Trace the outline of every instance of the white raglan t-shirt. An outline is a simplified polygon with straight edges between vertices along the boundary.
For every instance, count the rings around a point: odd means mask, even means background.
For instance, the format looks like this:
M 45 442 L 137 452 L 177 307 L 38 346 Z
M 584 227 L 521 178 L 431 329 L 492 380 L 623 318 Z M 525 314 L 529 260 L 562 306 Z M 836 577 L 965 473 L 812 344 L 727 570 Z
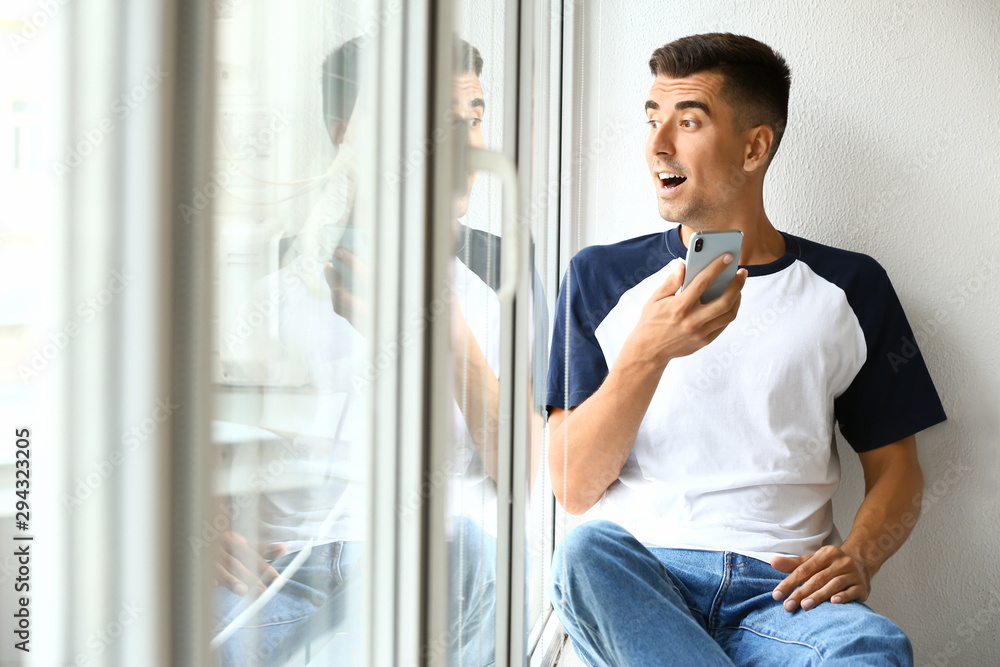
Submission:
M 670 361 L 660 380 L 624 468 L 600 501 L 598 515 L 622 525 L 646 546 L 732 551 L 767 561 L 774 555 L 803 555 L 841 540 L 833 525 L 831 499 L 839 486 L 840 466 L 833 438 L 835 421 L 854 451 L 863 452 L 894 442 L 944 420 L 945 414 L 899 302 L 884 270 L 872 258 L 784 234 L 787 253 L 771 264 L 749 266 L 738 316 L 714 342 L 689 356 Z M 677 228 L 612 245 L 589 247 L 574 256 L 560 292 L 554 327 L 547 396 L 549 406 L 568 408 L 581 404 L 600 386 L 641 314 L 642 307 L 686 253 Z M 571 430 L 568 456 L 574 456 Z

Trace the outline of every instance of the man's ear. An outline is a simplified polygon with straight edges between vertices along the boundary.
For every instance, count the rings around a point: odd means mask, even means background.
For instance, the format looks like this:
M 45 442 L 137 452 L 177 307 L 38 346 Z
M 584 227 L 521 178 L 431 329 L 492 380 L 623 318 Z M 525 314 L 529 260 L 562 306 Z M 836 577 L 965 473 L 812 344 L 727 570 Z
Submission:
M 345 136 L 348 124 L 346 121 L 341 120 L 337 120 L 330 125 L 329 130 L 330 137 L 335 146 L 339 146 L 342 144 Z
M 767 164 L 774 137 L 773 129 L 767 125 L 761 125 L 750 130 L 749 135 L 744 162 L 744 170 L 751 172 L 756 171 L 758 168 Z

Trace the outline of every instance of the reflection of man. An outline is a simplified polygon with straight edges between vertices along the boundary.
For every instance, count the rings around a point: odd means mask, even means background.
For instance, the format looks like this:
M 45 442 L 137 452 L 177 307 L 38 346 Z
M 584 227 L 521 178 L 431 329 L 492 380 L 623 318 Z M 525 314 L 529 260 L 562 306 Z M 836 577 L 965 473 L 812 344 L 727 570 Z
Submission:
M 645 152 L 663 218 L 681 224 L 665 232 L 580 252 L 572 261 L 559 298 L 549 378 L 550 467 L 558 500 L 572 513 L 582 513 L 598 503 L 603 520 L 584 523 L 569 534 L 555 555 L 552 601 L 579 654 L 593 665 L 912 664 L 912 648 L 900 628 L 865 605 L 872 577 L 909 534 L 918 513 L 922 480 L 914 434 L 946 418 L 920 353 L 894 368 L 887 358 L 913 335 L 885 271 L 869 257 L 824 246 L 775 230 L 763 209 L 763 180 L 786 125 L 790 73 L 783 59 L 764 44 L 745 37 L 713 33 L 685 38 L 654 51 L 650 66 L 655 77 L 646 106 L 650 130 Z M 732 257 L 720 257 L 681 294 L 688 241 L 695 230 L 742 229 L 741 269 L 722 297 L 703 305 L 698 297 Z M 866 494 L 848 538 L 841 543 L 832 523 L 831 499 L 839 482 L 839 463 L 833 443 L 834 418 L 865 469 Z
M 492 665 L 494 650 L 497 493 L 496 489 L 499 397 L 500 305 L 495 291 L 499 288 L 500 238 L 486 231 L 456 223 L 456 247 L 448 306 L 452 332 L 453 370 L 452 384 L 455 394 L 453 448 L 449 465 L 448 509 L 450 522 L 451 596 L 449 649 L 452 661 L 462 665 Z M 480 79 L 484 62 L 478 50 L 460 39 L 456 53 L 458 68 L 452 84 L 453 102 L 449 121 L 467 126 L 469 145 L 483 147 L 482 124 L 486 106 Z M 335 310 L 362 329 L 366 310 L 363 285 L 368 272 L 363 262 L 346 248 L 339 247 L 326 271 Z M 459 219 L 467 213 L 469 199 L 477 174 L 473 170 L 468 176 L 466 192 L 455 201 L 454 215 Z M 344 283 L 345 273 L 355 282 L 352 288 Z
M 266 344 L 251 349 L 265 349 L 263 376 L 273 380 L 292 378 L 309 386 L 280 408 L 289 422 L 279 466 L 287 484 L 268 475 L 274 462 L 265 460 L 257 477 L 265 479 L 255 518 L 220 536 L 216 576 L 216 634 L 232 626 L 242 613 L 251 613 L 217 649 L 221 666 L 280 665 L 303 646 L 335 628 L 350 637 L 354 615 L 349 613 L 351 573 L 362 555 L 363 518 L 356 513 L 365 505 L 356 474 L 366 449 L 362 397 L 351 382 L 363 366 L 368 344 L 363 337 L 330 307 L 330 294 L 323 276 L 323 264 L 332 251 L 331 244 L 352 215 L 356 154 L 349 123 L 357 95 L 358 43 L 352 40 L 331 53 L 324 63 L 324 119 L 337 154 L 319 200 L 286 256 L 283 268 L 255 284 L 246 308 L 263 301 L 277 304 L 279 338 L 270 339 L 270 327 L 261 327 L 253 333 L 267 338 Z M 262 592 L 277 581 L 279 571 L 287 577 L 277 594 L 258 610 L 251 609 Z M 342 649 L 343 664 L 351 664 L 355 644 L 350 639 Z M 257 534 L 253 545 L 241 534 L 243 530 Z
M 359 46 L 356 39 L 335 50 L 324 62 L 324 115 L 338 157 L 320 201 L 293 246 L 293 257 L 278 275 L 265 279 L 265 294 L 276 288 L 281 292 L 281 330 L 291 332 L 281 343 L 281 361 L 293 359 L 303 365 L 318 391 L 348 394 L 343 419 L 330 427 L 334 441 L 294 436 L 303 476 L 323 471 L 327 481 L 285 491 L 268 490 L 261 505 L 262 544 L 254 546 L 234 530 L 222 536 L 218 571 L 219 630 L 231 623 L 255 596 L 239 599 L 248 590 L 258 593 L 288 567 L 303 546 L 312 540 L 311 553 L 276 595 L 219 649 L 220 661 L 223 665 L 279 664 L 313 635 L 331 630 L 354 632 L 343 620 L 358 616 L 345 610 L 354 567 L 362 551 L 358 521 L 345 514 L 348 508 L 364 504 L 363 498 L 344 503 L 357 484 L 345 484 L 335 472 L 349 467 L 341 445 L 350 445 L 355 460 L 367 445 L 357 424 L 366 411 L 357 407 L 364 398 L 351 381 L 361 377 L 369 351 L 364 336 L 368 274 L 360 253 L 344 239 L 364 239 L 365 221 L 356 219 L 352 210 L 356 148 L 351 118 L 358 95 Z M 493 659 L 495 539 L 478 524 L 481 516 L 496 518 L 495 487 L 499 349 L 497 288 L 491 268 L 499 265 L 499 238 L 461 226 L 452 311 L 456 342 L 456 370 L 469 388 L 456 403 L 456 442 L 464 446 L 455 456 L 466 463 L 456 481 L 467 517 L 455 521 L 452 544 L 461 545 L 462 555 L 453 568 L 452 595 L 464 603 L 454 611 L 450 647 L 462 665 L 489 665 Z M 479 81 L 483 61 L 475 48 L 462 42 L 462 74 L 455 78 L 456 118 L 468 124 L 471 143 L 482 146 L 481 121 L 485 105 Z M 457 202 L 460 216 L 467 206 L 468 192 Z M 345 509 L 331 519 L 331 507 Z M 350 656 L 342 654 L 344 664 L 351 664 Z M 469 175 L 470 190 L 476 174 Z
M 467 428 L 467 434 L 459 434 L 455 441 L 470 439 L 491 481 L 496 479 L 496 419 L 499 403 L 499 339 L 499 304 L 496 298 L 499 279 L 500 238 L 488 232 L 457 225 L 457 245 L 453 267 L 454 296 L 451 301 L 452 341 L 455 354 L 454 383 L 458 413 L 455 422 L 460 431 Z M 450 120 L 468 126 L 468 144 L 478 147 L 484 146 L 482 128 L 485 102 L 480 80 L 483 61 L 478 49 L 462 41 L 457 53 L 461 67 L 453 82 L 453 104 Z M 332 261 L 326 268 L 326 277 L 330 287 L 334 310 L 361 328 L 367 316 L 364 296 L 368 269 L 347 247 L 337 247 Z M 455 215 L 460 218 L 466 215 L 470 195 L 477 175 L 475 171 L 469 171 L 467 191 L 455 203 Z M 344 275 L 350 276 L 357 284 L 350 286 L 345 284 Z M 477 391 L 461 392 L 463 387 L 474 387 Z

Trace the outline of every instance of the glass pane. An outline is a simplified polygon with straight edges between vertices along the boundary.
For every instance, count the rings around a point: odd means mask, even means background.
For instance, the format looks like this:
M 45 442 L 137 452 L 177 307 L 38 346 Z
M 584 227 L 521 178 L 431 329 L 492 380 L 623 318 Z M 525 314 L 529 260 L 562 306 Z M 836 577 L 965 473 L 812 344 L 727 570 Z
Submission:
M 54 246 L 53 231 L 55 180 L 48 177 L 46 156 L 54 155 L 50 128 L 54 127 L 51 83 L 60 56 L 64 55 L 64 46 L 51 32 L 43 33 L 29 43 L 22 34 L 37 30 L 31 22 L 29 7 L 12 5 L 0 8 L 3 39 L 13 47 L 0 52 L 0 194 L 5 210 L 0 223 L 0 357 L 8 361 L 0 371 L 0 421 L 5 425 L 22 424 L 44 409 L 47 397 L 37 394 L 44 385 L 40 380 L 54 358 L 69 343 L 65 333 L 49 336 L 47 317 L 60 296 L 54 272 L 36 270 L 44 265 Z M 0 465 L 14 462 L 14 451 L 10 449 L 0 453 Z
M 495 175 L 470 171 L 465 192 L 457 192 L 455 205 L 456 255 L 452 263 L 454 304 L 451 311 L 455 401 L 451 483 L 448 490 L 449 502 L 451 594 L 450 625 L 455 636 L 450 643 L 450 664 L 472 667 L 493 664 L 495 651 L 497 539 L 498 522 L 497 488 L 499 435 L 501 384 L 511 381 L 501 376 L 501 305 L 497 296 L 501 275 L 501 222 L 503 185 Z M 465 6 L 456 47 L 456 66 L 453 81 L 453 111 L 456 121 L 465 125 L 469 145 L 498 151 L 503 145 L 503 101 L 502 14 L 486 3 Z
M 459 227 L 454 277 L 457 308 L 453 311 L 455 359 L 456 429 L 453 460 L 461 483 L 451 486 L 453 535 L 451 570 L 454 574 L 452 624 L 459 636 L 452 663 L 464 665 L 489 664 L 493 657 L 496 600 L 497 554 L 497 465 L 504 461 L 503 448 L 512 446 L 525 462 L 524 476 L 513 480 L 514 510 L 523 520 L 524 540 L 515 540 L 511 558 L 526 574 L 511 602 L 525 605 L 513 618 L 523 620 L 523 626 L 511 627 L 512 650 L 530 650 L 529 633 L 548 608 L 543 575 L 552 550 L 552 497 L 542 470 L 545 388 L 550 321 L 548 301 L 556 292 L 548 287 L 555 277 L 558 187 L 558 97 L 551 99 L 552 72 L 558 73 L 559 58 L 552 59 L 551 44 L 560 27 L 553 25 L 549 3 L 527 4 L 525 11 L 535 11 L 533 34 L 520 36 L 530 42 L 532 72 L 528 83 L 531 111 L 529 125 L 517 127 L 520 134 L 529 136 L 530 151 L 519 155 L 518 172 L 529 176 L 527 190 L 520 195 L 525 216 L 519 219 L 520 234 L 530 236 L 518 302 L 513 309 L 502 308 L 496 297 L 500 279 L 503 188 L 498 177 L 480 172 L 470 177 L 468 192 L 458 205 Z M 518 61 L 507 48 L 505 3 L 467 0 L 458 5 L 459 63 L 456 69 L 455 103 L 458 113 L 483 117 L 469 126 L 469 144 L 510 153 L 512 138 L 504 135 L 504 93 L 505 69 Z M 521 386 L 512 386 L 518 373 L 502 376 L 498 361 L 508 344 L 527 355 L 514 362 L 528 364 Z M 494 392 L 513 394 L 513 413 L 504 413 Z M 515 315 L 518 323 L 511 340 L 502 338 L 504 328 Z M 496 441 L 506 425 L 514 425 L 512 442 Z
M 531 134 L 530 189 L 528 199 L 528 216 L 531 233 L 530 262 L 531 273 L 530 294 L 531 300 L 529 342 L 530 364 L 530 413 L 528 442 L 529 480 L 526 542 L 530 559 L 528 578 L 528 625 L 534 637 L 540 634 L 546 611 L 549 606 L 544 577 L 552 552 L 554 508 L 544 450 L 546 386 L 552 310 L 557 287 L 556 274 L 558 229 L 559 163 L 559 91 L 555 87 L 559 82 L 561 24 L 558 5 L 550 2 L 540 2 L 534 5 L 532 100 L 532 127 L 520 129 Z
M 304 664 L 318 654 L 338 655 L 336 664 L 358 664 L 361 568 L 365 534 L 367 461 L 371 443 L 369 382 L 365 382 L 373 265 L 371 221 L 358 203 L 375 185 L 358 177 L 367 172 L 373 133 L 367 123 L 371 65 L 379 25 L 372 6 L 363 0 L 289 3 L 249 2 L 220 3 L 217 13 L 217 133 L 215 178 L 198 196 L 213 203 L 216 253 L 215 407 L 212 444 L 219 460 L 214 490 L 217 513 L 203 538 L 212 544 L 216 570 L 214 641 L 220 666 Z

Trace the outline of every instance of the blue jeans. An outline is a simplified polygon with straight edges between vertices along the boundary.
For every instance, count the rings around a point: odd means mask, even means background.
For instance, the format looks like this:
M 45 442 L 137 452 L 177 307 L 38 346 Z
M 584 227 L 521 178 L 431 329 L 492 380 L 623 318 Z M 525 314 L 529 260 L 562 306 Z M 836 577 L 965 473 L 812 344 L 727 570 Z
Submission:
M 356 635 L 357 628 L 352 626 L 359 614 L 348 613 L 349 595 L 357 595 L 351 574 L 362 552 L 362 544 L 355 542 L 334 542 L 313 547 L 309 556 L 275 596 L 244 626 L 218 648 L 218 662 L 221 667 L 268 667 L 284 665 L 289 658 L 314 638 L 334 629 Z M 251 600 L 246 600 L 226 588 L 215 588 L 215 604 L 216 622 L 213 634 L 219 632 L 241 613 Z M 282 572 L 298 553 L 290 553 L 270 563 L 278 572 Z M 343 665 L 355 664 L 350 655 L 344 655 Z
M 313 547 L 311 554 L 275 596 L 242 628 L 219 647 L 217 658 L 220 667 L 279 667 L 314 638 L 332 630 L 348 634 L 349 639 L 336 665 L 357 665 L 358 610 L 349 609 L 348 605 L 360 602 L 353 572 L 364 548 L 361 542 L 335 542 Z M 450 545 L 450 626 L 448 635 L 440 644 L 433 642 L 426 650 L 432 655 L 440 650 L 448 656 L 448 663 L 457 667 L 493 667 L 495 646 L 496 540 L 468 517 L 455 517 L 455 533 Z M 226 588 L 215 588 L 216 627 L 213 634 L 219 633 L 250 603 Z M 297 554 L 291 553 L 270 563 L 281 573 Z M 460 542 L 464 551 L 462 568 L 458 567 Z M 460 618 L 458 599 L 463 601 Z
M 907 637 L 895 624 L 859 601 L 836 605 L 827 601 L 808 611 L 787 612 L 772 596 L 773 588 L 787 576 L 763 561 L 731 552 L 645 548 L 627 530 L 607 520 L 582 523 L 566 537 L 554 554 L 551 601 L 581 660 L 596 666 L 695 665 L 703 666 L 842 665 L 913 665 L 912 647 Z
M 451 575 L 449 619 L 448 664 L 455 667 L 493 667 L 495 648 L 496 596 L 496 538 L 481 529 L 478 523 L 465 516 L 452 517 L 455 532 L 449 545 L 449 563 Z M 460 560 L 459 555 L 460 544 L 464 554 Z M 432 641 L 431 648 L 431 657 L 435 647 Z M 459 595 L 462 599 L 460 617 Z M 460 569 L 459 560 L 463 561 Z

